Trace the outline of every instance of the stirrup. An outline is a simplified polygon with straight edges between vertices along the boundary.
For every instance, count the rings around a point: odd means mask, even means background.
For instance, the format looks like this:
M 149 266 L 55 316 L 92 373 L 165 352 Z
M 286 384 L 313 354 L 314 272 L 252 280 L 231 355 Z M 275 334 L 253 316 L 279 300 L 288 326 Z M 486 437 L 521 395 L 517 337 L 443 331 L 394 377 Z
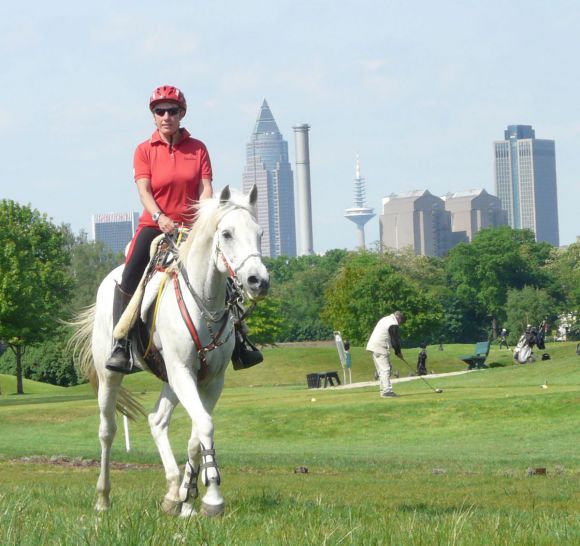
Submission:
M 263 361 L 263 355 L 245 335 L 235 335 L 236 342 L 231 359 L 233 364 L 234 370 L 246 369 L 255 366 Z
M 118 373 L 129 374 L 132 369 L 132 365 L 129 350 L 129 346 L 127 338 L 122 340 L 117 340 L 110 356 L 105 365 L 107 369 Z

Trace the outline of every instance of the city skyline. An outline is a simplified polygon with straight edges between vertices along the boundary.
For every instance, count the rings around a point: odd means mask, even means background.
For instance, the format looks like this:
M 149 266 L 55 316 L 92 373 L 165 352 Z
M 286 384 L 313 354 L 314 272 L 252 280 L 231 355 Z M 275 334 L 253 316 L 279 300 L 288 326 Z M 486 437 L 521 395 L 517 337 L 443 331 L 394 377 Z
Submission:
M 288 141 L 293 159 L 292 126 L 306 121 L 310 126 L 310 156 L 313 224 L 316 253 L 333 248 L 354 249 L 358 243 L 354 226 L 341 215 L 352 204 L 352 176 L 354 155 L 359 152 L 366 184 L 367 202 L 377 213 L 383 196 L 427 187 L 439 196 L 464 188 L 483 188 L 494 194 L 493 145 L 507 124 L 528 124 L 557 143 L 558 206 L 560 243 L 571 244 L 580 233 L 575 201 L 580 173 L 580 107 L 576 93 L 580 78 L 573 69 L 580 46 L 580 4 L 538 2 L 433 3 L 425 0 L 409 3 L 387 3 L 365 0 L 332 5 L 315 0 L 304 10 L 289 0 L 266 5 L 256 0 L 237 5 L 179 3 L 175 16 L 160 29 L 153 10 L 134 0 L 118 3 L 75 3 L 60 0 L 52 4 L 37 3 L 32 11 L 12 2 L 5 7 L 0 42 L 5 80 L 0 105 L 0 137 L 4 158 L 0 197 L 31 205 L 53 219 L 90 233 L 90 216 L 94 211 L 135 210 L 141 207 L 131 172 L 134 147 L 151 136 L 154 126 L 147 102 L 153 88 L 168 83 L 184 90 L 189 107 L 182 125 L 206 144 L 211 157 L 216 192 L 227 185 L 241 189 L 240 176 L 245 163 L 245 144 L 264 96 L 275 109 L 276 122 Z M 379 240 L 377 216 L 364 226 L 368 246 Z M 34 152 L 22 144 L 34 141 Z

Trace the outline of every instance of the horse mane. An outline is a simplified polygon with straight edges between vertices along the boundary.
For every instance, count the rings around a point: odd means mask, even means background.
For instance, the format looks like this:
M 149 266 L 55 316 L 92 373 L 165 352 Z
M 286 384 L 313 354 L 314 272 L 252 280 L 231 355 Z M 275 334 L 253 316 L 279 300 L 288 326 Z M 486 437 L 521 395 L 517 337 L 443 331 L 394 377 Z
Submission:
M 244 194 L 234 189 L 230 189 L 230 199 L 222 203 L 218 195 L 211 198 L 200 201 L 192 206 L 192 214 L 195 221 L 186 241 L 180 248 L 179 255 L 179 259 L 185 264 L 189 255 L 199 257 L 208 254 L 211 250 L 214 235 L 218 225 L 222 218 L 230 211 L 241 208 L 247 210 L 255 220 L 256 216 L 256 208 L 248 202 Z

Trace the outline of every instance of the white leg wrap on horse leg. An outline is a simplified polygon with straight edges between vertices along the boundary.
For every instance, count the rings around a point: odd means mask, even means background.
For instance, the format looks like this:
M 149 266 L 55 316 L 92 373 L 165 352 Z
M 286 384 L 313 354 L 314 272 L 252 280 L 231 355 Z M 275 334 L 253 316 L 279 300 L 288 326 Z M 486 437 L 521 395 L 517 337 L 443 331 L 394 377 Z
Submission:
M 197 483 L 199 474 L 199 465 L 197 471 L 189 461 L 186 464 L 184 475 L 180 488 L 180 498 L 185 502 L 193 502 L 199 495 L 198 487 Z
M 223 515 L 225 504 L 220 488 L 221 478 L 215 457 L 215 451 L 213 447 L 209 449 L 205 449 L 202 443 L 201 447 L 202 463 L 200 467 L 203 483 L 207 487 L 207 491 L 203 498 L 200 511 L 203 515 L 211 517 Z
M 194 504 L 199 495 L 198 486 L 197 484 L 199 472 L 199 465 L 197 471 L 188 459 L 186 465 L 183 479 L 179 493 L 183 502 L 181 510 L 181 517 L 189 517 L 197 514 L 194 505 Z

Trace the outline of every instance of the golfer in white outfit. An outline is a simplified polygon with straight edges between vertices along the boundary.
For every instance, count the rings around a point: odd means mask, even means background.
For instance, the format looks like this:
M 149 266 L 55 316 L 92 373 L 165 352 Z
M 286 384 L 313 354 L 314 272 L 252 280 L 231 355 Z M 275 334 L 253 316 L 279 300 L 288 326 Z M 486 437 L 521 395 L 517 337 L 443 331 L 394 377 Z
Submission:
M 390 379 L 391 369 L 391 365 L 389 357 L 391 347 L 399 358 L 402 358 L 401 345 L 400 341 L 399 326 L 405 322 L 405 317 L 399 310 L 392 314 L 380 319 L 374 329 L 366 346 L 366 350 L 371 352 L 379 378 L 380 396 L 388 398 L 397 396 L 393 391 Z

